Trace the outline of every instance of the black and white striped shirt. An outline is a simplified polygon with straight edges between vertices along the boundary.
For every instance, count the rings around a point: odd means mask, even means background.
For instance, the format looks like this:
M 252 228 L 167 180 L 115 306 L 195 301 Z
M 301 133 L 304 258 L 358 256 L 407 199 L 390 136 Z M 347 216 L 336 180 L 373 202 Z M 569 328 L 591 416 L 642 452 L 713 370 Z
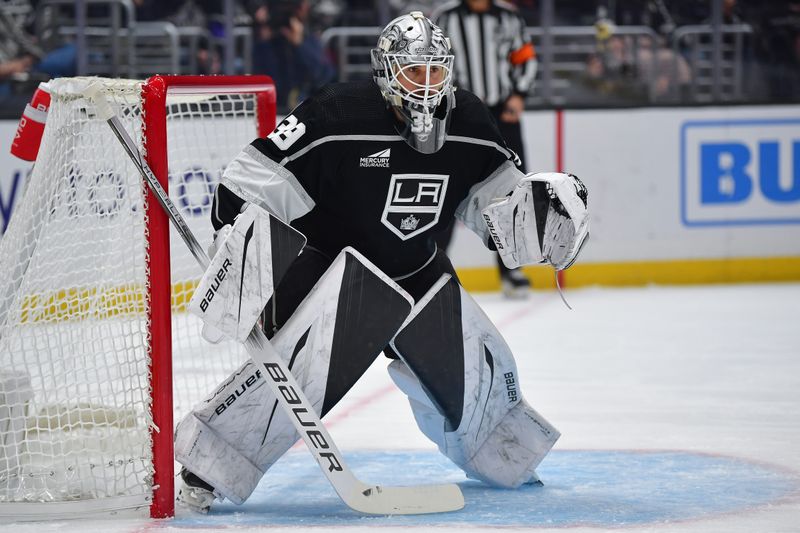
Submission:
M 471 90 L 490 107 L 504 102 L 512 93 L 527 94 L 533 86 L 537 63 L 532 44 L 524 36 L 524 21 L 518 14 L 514 6 L 500 0 L 493 0 L 489 11 L 482 13 L 471 13 L 463 0 L 454 0 L 444 4 L 430 16 L 450 39 L 455 59 L 455 86 Z

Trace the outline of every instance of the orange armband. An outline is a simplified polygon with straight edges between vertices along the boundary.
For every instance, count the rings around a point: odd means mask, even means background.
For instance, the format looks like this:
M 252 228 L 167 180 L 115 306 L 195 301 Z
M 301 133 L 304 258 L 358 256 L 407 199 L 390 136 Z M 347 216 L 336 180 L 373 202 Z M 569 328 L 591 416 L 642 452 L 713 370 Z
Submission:
M 512 65 L 517 66 L 537 57 L 536 56 L 536 52 L 532 43 L 525 43 L 523 46 L 509 53 L 509 60 Z

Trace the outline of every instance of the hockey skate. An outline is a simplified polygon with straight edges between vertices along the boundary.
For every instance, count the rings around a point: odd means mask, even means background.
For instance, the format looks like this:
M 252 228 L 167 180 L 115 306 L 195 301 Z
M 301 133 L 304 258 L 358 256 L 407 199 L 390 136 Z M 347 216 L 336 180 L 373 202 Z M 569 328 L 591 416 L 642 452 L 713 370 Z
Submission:
M 500 268 L 500 272 L 502 291 L 505 297 L 512 299 L 524 299 L 528 297 L 531 286 L 530 282 L 520 269 L 508 269 L 503 266 Z
M 180 474 L 182 483 L 178 491 L 177 500 L 180 504 L 194 511 L 205 514 L 209 512 L 211 505 L 217 497 L 214 493 L 214 488 L 210 485 L 185 468 L 182 468 Z
M 537 473 L 534 471 L 530 479 L 524 483 L 524 485 L 537 486 L 544 486 L 543 482 Z
M 523 483 L 523 485 L 534 486 L 545 486 L 538 474 L 534 471 L 529 480 Z M 468 473 L 467 472 L 466 477 L 470 479 L 477 481 L 482 481 L 481 479 Z

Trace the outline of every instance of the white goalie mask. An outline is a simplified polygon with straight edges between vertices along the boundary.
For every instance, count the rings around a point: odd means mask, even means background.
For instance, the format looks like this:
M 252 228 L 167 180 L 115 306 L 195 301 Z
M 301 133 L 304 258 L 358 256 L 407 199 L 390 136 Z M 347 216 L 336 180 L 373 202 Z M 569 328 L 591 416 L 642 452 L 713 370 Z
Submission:
M 377 47 L 370 52 L 374 79 L 387 103 L 401 113 L 405 120 L 403 131 L 398 131 L 410 146 L 423 153 L 433 153 L 439 150 L 444 143 L 448 129 L 451 109 L 455 106 L 452 81 L 453 56 L 450 52 L 450 43 L 441 30 L 420 12 L 415 11 L 397 18 L 390 22 L 380 34 Z

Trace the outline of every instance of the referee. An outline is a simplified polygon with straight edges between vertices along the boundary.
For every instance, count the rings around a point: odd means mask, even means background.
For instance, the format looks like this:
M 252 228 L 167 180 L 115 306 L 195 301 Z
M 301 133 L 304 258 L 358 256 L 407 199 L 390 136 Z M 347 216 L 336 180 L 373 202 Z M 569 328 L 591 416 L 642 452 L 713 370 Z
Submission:
M 500 132 L 507 144 L 521 159 L 520 171 L 526 172 L 524 163 L 525 159 L 520 120 L 524 107 L 525 96 L 533 86 L 537 68 L 537 61 L 534 46 L 524 35 L 524 22 L 513 5 L 501 0 L 453 0 L 443 5 L 432 14 L 431 19 L 449 36 L 455 57 L 454 75 L 456 86 L 473 92 L 487 104 L 499 127 Z M 497 260 L 504 292 L 510 297 L 525 297 L 531 284 L 521 271 L 507 269 L 498 256 Z

